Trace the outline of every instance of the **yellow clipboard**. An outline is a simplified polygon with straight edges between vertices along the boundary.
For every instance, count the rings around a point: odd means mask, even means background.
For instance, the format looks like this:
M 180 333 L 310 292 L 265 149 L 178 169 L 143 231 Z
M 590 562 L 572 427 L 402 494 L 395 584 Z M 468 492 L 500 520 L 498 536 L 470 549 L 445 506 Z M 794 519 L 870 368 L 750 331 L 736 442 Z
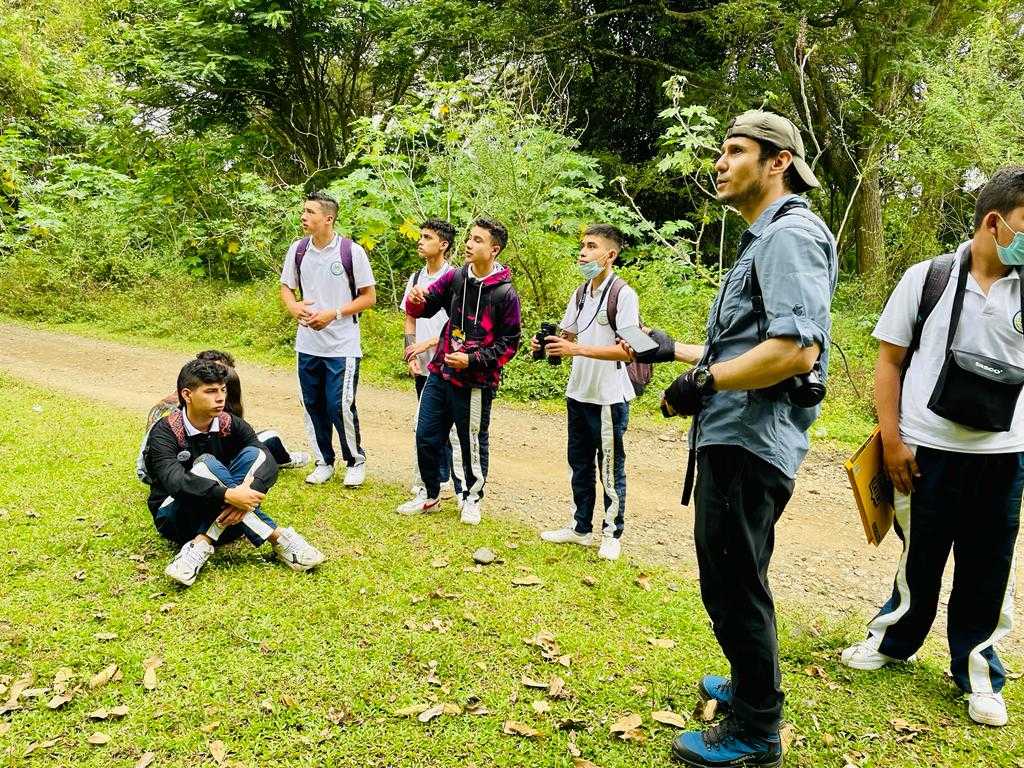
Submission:
M 892 486 L 884 470 L 880 430 L 877 426 L 871 435 L 844 464 L 859 512 L 868 543 L 878 546 L 892 526 L 893 516 L 893 493 Z

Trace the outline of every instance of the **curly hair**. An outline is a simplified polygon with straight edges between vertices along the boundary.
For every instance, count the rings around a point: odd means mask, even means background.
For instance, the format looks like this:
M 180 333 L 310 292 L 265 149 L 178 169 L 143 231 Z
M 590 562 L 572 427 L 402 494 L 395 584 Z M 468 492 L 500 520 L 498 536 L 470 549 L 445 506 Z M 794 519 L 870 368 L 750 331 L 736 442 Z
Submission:
M 176 388 L 180 407 L 184 409 L 186 405 L 181 393 L 185 389 L 192 390 L 204 384 L 225 384 L 227 377 L 227 368 L 221 363 L 208 360 L 193 359 L 184 365 L 178 375 Z

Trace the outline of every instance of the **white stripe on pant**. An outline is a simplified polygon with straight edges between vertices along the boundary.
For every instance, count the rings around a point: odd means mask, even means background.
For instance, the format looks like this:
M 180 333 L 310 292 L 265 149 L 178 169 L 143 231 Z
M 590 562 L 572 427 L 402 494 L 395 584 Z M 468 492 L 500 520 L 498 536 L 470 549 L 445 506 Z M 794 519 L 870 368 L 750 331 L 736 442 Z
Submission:
M 482 390 L 474 386 L 470 392 L 468 429 L 470 441 L 470 464 L 475 480 L 471 488 L 467 490 L 467 500 L 477 503 L 480 499 L 485 480 L 483 474 L 481 460 L 481 451 L 479 438 L 482 418 Z
M 601 453 L 600 474 L 602 486 L 607 499 L 605 506 L 604 527 L 604 532 L 611 536 L 615 531 L 615 519 L 618 513 L 619 499 L 615 484 L 615 453 L 614 428 L 612 414 L 612 409 L 610 405 L 601 405 Z
M 972 649 L 968 657 L 968 672 L 973 693 L 993 693 L 989 662 L 982 656 L 981 651 L 996 644 L 1012 630 L 1013 620 L 1016 573 L 1016 553 L 1012 559 L 1006 588 L 1000 610 L 999 620 L 996 628 L 990 636 Z
M 343 426 L 342 438 L 345 444 L 346 452 L 352 457 L 353 465 L 361 465 L 365 460 L 359 449 L 355 420 L 356 416 L 355 402 L 355 377 L 359 359 L 354 357 L 346 357 L 343 378 L 343 385 L 341 401 L 341 418 Z
M 910 610 L 911 598 L 907 575 L 907 564 L 909 555 L 911 530 L 911 497 L 894 490 L 894 516 L 904 535 L 903 548 L 895 579 L 896 588 L 899 594 L 899 605 L 891 612 L 877 616 L 868 624 L 869 641 L 875 649 L 879 647 L 888 628 L 896 623 Z

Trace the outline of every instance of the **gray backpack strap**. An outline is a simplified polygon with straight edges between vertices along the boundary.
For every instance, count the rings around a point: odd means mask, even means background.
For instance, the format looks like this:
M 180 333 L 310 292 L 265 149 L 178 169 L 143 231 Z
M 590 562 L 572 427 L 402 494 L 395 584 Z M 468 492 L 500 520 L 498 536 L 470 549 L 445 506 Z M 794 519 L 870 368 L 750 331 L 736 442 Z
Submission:
M 938 303 L 948 284 L 956 258 L 956 254 L 945 254 L 931 260 L 926 275 L 922 291 L 918 312 L 914 323 L 911 342 L 907 349 L 901 369 L 901 380 L 906 374 L 913 356 L 920 346 L 924 325 Z
M 297 284 L 301 295 L 302 290 L 301 275 L 301 265 L 312 238 L 306 237 L 301 239 L 296 247 L 294 258 L 294 264 Z

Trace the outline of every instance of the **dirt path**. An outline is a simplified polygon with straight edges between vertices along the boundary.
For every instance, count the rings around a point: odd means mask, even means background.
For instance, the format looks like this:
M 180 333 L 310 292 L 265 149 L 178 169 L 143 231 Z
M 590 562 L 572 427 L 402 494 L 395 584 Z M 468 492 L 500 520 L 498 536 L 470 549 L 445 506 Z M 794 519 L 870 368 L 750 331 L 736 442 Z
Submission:
M 777 550 L 772 565 L 773 590 L 781 603 L 796 603 L 816 613 L 834 617 L 848 614 L 867 619 L 886 597 L 900 549 L 898 541 L 890 534 L 878 550 L 866 545 L 838 453 L 814 450 L 802 466 L 794 496 L 777 529 Z M 183 358 L 175 353 L 0 323 L 0 371 L 41 386 L 104 402 L 142 414 L 171 388 Z M 491 460 L 485 514 L 505 514 L 538 529 L 559 526 L 568 519 L 570 506 L 564 417 L 496 404 L 491 424 Z M 634 423 L 627 434 L 629 493 L 624 553 L 637 561 L 669 565 L 687 575 L 697 575 L 692 538 L 692 509 L 679 506 L 682 469 L 685 465 L 685 444 L 678 423 L 663 427 Z M 384 390 L 363 385 L 357 397 L 370 477 L 403 485 L 410 481 L 413 459 L 412 419 L 415 401 L 413 391 Z M 258 427 L 275 427 L 289 443 L 302 447 L 305 439 L 294 371 L 244 364 L 239 365 L 246 392 L 247 416 Z M 1024 653 L 1024 639 L 1018 630 L 1003 647 L 1018 655 Z M 1019 573 L 1016 606 L 1019 612 L 1024 591 Z M 948 568 L 942 603 L 943 615 L 950 582 Z

